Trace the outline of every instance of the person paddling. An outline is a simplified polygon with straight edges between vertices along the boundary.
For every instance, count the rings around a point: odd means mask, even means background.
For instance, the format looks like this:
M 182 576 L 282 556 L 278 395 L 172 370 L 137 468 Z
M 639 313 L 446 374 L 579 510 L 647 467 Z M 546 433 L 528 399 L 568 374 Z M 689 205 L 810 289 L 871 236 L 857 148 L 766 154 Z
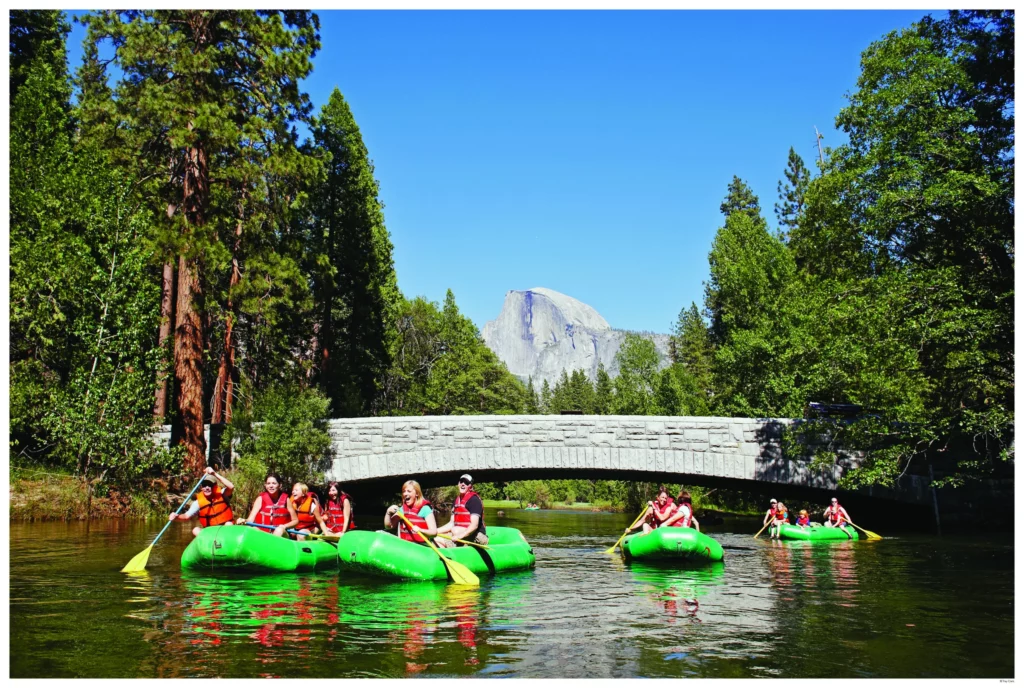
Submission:
M 837 497 L 831 498 L 831 505 L 823 512 L 823 516 L 826 520 L 825 527 L 837 527 L 849 535 L 849 531 L 845 527 L 845 523 L 851 522 L 849 514 L 838 502 Z
M 192 531 L 193 535 L 197 536 L 203 528 L 220 525 L 232 525 L 233 515 L 228 500 L 234 489 L 233 484 L 210 467 L 205 467 L 206 476 L 201 482 L 200 489 L 196 499 L 184 514 L 170 513 L 168 520 L 190 520 L 198 516 L 199 523 Z M 225 487 L 222 491 L 219 485 L 218 481 Z
M 392 505 L 387 509 L 384 520 L 384 529 L 391 530 L 397 526 L 399 537 L 404 540 L 427 546 L 426 536 L 436 536 L 437 530 L 436 519 L 429 501 L 424 498 L 419 483 L 414 480 L 407 480 L 402 487 L 402 506 Z M 412 526 L 412 530 L 400 519 L 395 516 L 399 509 Z
M 294 529 L 299 531 L 296 535 L 296 540 L 306 540 L 305 536 L 314 532 L 317 525 L 324 534 L 334 534 L 331 530 L 325 525 L 316 495 L 310 492 L 306 484 L 299 482 L 294 484 L 288 506 L 292 519 L 287 523 L 277 526 L 273 534 L 280 537 L 284 537 L 289 529 Z
M 762 527 L 767 526 L 769 523 L 774 521 L 776 512 L 777 511 L 778 503 L 776 499 L 772 498 L 770 501 L 770 506 L 764 517 Z
M 438 546 L 444 548 L 449 548 L 461 545 L 456 540 L 463 540 L 486 545 L 488 541 L 484 522 L 483 505 L 480 497 L 473 489 L 472 477 L 468 474 L 464 474 L 459 478 L 458 487 L 458 494 L 454 503 L 451 517 L 448 523 L 437 528 L 437 533 L 450 533 L 452 539 L 442 538 L 435 541 Z
M 277 526 L 285 524 L 292 520 L 293 515 L 288 508 L 288 496 L 281 490 L 279 478 L 273 474 L 267 474 L 264 485 L 265 490 L 255 498 L 248 518 L 239 518 L 236 522 L 240 525 L 249 522 L 271 526 Z
M 699 532 L 699 523 L 694 516 L 691 496 L 688 491 L 682 490 L 676 498 L 676 509 L 674 514 L 666 520 L 663 526 L 667 527 L 671 526 L 680 527 L 691 527 Z
M 648 507 L 644 514 L 641 525 L 644 534 L 649 533 L 669 519 L 676 512 L 676 507 L 666 488 L 663 484 L 659 488 L 656 500 L 648 502 Z M 634 526 L 625 528 L 626 533 L 636 530 L 638 526 Z
M 334 532 L 343 533 L 356 528 L 352 515 L 352 505 L 350 497 L 342 490 L 338 482 L 329 482 L 327 492 L 327 498 L 323 506 L 323 513 L 324 521 L 329 529 Z

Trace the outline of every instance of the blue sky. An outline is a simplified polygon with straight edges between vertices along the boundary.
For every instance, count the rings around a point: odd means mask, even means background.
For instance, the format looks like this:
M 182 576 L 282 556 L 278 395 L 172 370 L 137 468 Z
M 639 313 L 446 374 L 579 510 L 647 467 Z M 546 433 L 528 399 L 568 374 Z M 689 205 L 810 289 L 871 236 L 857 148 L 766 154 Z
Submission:
M 322 48 L 305 86 L 317 110 L 337 85 L 350 104 L 376 168 L 402 293 L 441 301 L 450 287 L 462 311 L 480 327 L 498 315 L 506 291 L 541 286 L 563 292 L 596 308 L 613 327 L 668 332 L 682 307 L 702 302 L 711 243 L 722 219 L 718 208 L 733 174 L 748 181 L 773 227 L 778 183 L 792 145 L 811 169 L 816 158 L 815 125 L 832 147 L 845 141 L 832 125 L 859 73 L 860 53 L 874 40 L 917 21 L 929 11 L 320 11 Z M 79 66 L 83 27 L 75 26 L 70 41 L 71 68 Z

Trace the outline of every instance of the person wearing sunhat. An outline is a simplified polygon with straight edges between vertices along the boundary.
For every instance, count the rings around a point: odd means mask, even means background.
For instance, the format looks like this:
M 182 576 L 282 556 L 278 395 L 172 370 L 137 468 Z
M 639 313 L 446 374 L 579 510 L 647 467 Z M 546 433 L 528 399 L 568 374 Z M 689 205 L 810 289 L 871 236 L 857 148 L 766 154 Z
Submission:
M 233 514 L 228 501 L 233 491 L 233 484 L 227 479 L 220 475 L 211 467 L 205 467 L 206 477 L 200 482 L 200 491 L 195 500 L 184 514 L 170 513 L 169 520 L 190 520 L 198 516 L 199 524 L 193 528 L 193 535 L 197 537 L 202 528 L 219 525 L 233 525 Z M 224 486 L 223 490 L 219 487 L 218 482 Z
M 458 484 L 458 493 L 452 511 L 452 516 L 448 523 L 436 529 L 439 534 L 444 533 L 450 535 L 452 539 L 438 538 L 435 542 L 438 546 L 448 548 L 458 546 L 457 540 L 462 540 L 475 542 L 479 544 L 487 544 L 488 540 L 486 534 L 482 501 L 478 494 L 473 490 L 473 479 L 469 473 L 460 476 Z
M 770 508 L 766 513 L 763 522 L 763 527 L 775 521 L 778 508 L 778 503 L 776 499 L 772 498 L 770 501 Z

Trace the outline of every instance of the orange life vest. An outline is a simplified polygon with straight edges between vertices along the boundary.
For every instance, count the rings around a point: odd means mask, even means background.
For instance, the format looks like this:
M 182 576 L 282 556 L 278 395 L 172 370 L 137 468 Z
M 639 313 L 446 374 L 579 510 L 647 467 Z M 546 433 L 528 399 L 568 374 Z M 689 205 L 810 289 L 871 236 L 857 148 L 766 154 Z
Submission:
M 262 503 L 261 509 L 256 516 L 255 522 L 264 525 L 271 525 L 276 526 L 288 523 L 290 519 L 287 507 L 288 496 L 283 492 L 279 491 L 277 502 L 273 501 L 269 494 L 264 491 L 260 496 Z
M 424 505 L 430 505 L 430 502 L 425 499 L 423 499 L 410 510 L 403 501 L 402 506 L 402 513 L 410 523 L 424 530 L 428 529 L 428 524 L 425 518 L 419 516 L 418 513 Z M 422 544 L 426 542 L 425 537 L 410 531 L 404 522 L 400 520 L 399 525 L 399 535 L 401 539 Z
M 463 528 L 469 527 L 471 523 L 471 513 L 465 506 L 473 496 L 478 496 L 475 491 L 469 490 L 464 495 L 460 495 L 456 497 L 453 508 L 454 525 Z M 481 514 L 476 533 L 486 533 L 483 518 L 483 514 Z
M 837 503 L 836 505 L 828 507 L 827 509 L 829 521 L 837 525 L 841 525 L 845 520 L 841 512 L 841 505 Z
M 783 522 L 788 524 L 788 512 L 783 510 L 777 510 L 774 516 L 774 520 Z
M 300 504 L 293 504 L 297 515 L 298 521 L 295 529 L 312 529 L 317 523 L 316 519 L 313 513 L 313 508 L 317 505 L 317 501 L 313 493 L 307 493 Z
M 219 486 L 214 486 L 213 490 L 212 499 L 207 499 L 204 493 L 200 492 L 197 497 L 199 505 L 198 517 L 200 526 L 204 528 L 223 524 L 233 520 L 233 514 L 231 508 L 225 500 Z
M 331 530 L 335 530 L 335 526 L 341 527 L 344 523 L 344 505 L 345 501 L 351 501 L 348 495 L 342 492 L 338 501 L 328 501 L 322 506 L 324 519 L 325 523 Z M 353 516 L 350 505 L 350 517 L 348 530 L 356 529 Z

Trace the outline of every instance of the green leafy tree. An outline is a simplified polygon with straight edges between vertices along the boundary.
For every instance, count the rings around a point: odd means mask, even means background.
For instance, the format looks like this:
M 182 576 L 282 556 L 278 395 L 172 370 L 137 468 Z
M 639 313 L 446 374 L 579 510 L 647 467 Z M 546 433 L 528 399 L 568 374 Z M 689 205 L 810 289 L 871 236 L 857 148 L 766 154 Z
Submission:
M 763 222 L 759 200 L 743 179 L 734 176 L 727 188 L 727 195 L 720 206 L 720 210 L 727 219 L 734 213 L 740 213 L 748 215 L 753 220 Z
M 605 368 L 603 364 L 599 362 L 595 382 L 594 405 L 594 414 L 607 415 L 613 412 L 615 407 L 614 388 L 614 384 L 611 377 Z
M 238 187 L 252 181 L 254 164 L 273 176 L 291 176 L 306 164 L 296 152 L 293 124 L 309 115 L 309 99 L 298 90 L 298 82 L 312 70 L 312 59 L 319 47 L 318 20 L 309 12 L 172 10 L 168 11 L 107 11 L 87 15 L 86 58 L 98 54 L 94 46 L 107 42 L 113 47 L 112 64 L 122 75 L 113 93 L 116 120 L 124 133 L 124 144 L 135 153 L 146 196 L 167 209 L 168 220 L 156 242 L 175 271 L 174 361 L 178 416 L 189 471 L 197 472 L 205 462 L 203 371 L 208 330 L 206 320 L 208 297 L 214 297 L 214 275 L 230 275 L 241 244 L 224 245 L 224 234 L 238 231 Z M 289 272 L 287 257 L 280 255 L 271 263 Z M 88 67 L 93 84 L 98 80 L 94 64 Z
M 637 334 L 627 333 L 615 357 L 621 372 L 615 380 L 615 413 L 623 415 L 653 415 L 657 409 L 657 392 L 659 381 L 658 367 L 659 363 L 659 356 L 653 341 Z
M 528 379 L 527 390 L 525 413 L 532 415 L 537 415 L 541 413 L 540 408 L 540 400 L 533 383 L 532 377 L 531 375 Z

